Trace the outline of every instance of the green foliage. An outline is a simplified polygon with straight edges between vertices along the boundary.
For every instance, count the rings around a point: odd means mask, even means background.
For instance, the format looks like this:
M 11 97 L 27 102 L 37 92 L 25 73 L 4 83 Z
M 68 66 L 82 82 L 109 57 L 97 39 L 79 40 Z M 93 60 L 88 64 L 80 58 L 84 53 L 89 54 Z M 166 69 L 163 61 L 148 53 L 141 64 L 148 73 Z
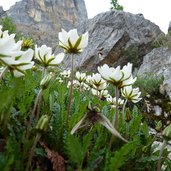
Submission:
M 52 151 L 56 152 L 65 159 L 66 170 L 79 170 L 92 171 L 96 170 L 100 171 L 107 170 L 105 171 L 125 170 L 129 171 L 140 170 L 156 170 L 157 159 L 159 154 L 159 152 L 156 147 L 152 145 L 156 138 L 149 134 L 149 127 L 144 121 L 139 109 L 137 106 L 130 107 L 131 119 L 127 124 L 122 125 L 121 118 L 120 116 L 119 128 L 118 130 L 124 138 L 126 138 L 129 142 L 125 143 L 115 137 L 110 147 L 111 133 L 105 128 L 97 123 L 90 125 L 84 126 L 77 131 L 74 135 L 70 134 L 71 129 L 77 124 L 87 111 L 87 106 L 90 100 L 93 105 L 97 105 L 100 109 L 102 114 L 106 116 L 112 123 L 113 119 L 114 109 L 111 110 L 106 101 L 93 96 L 88 92 L 80 92 L 77 90 L 73 90 L 73 96 L 69 118 L 68 128 L 66 125 L 66 114 L 67 110 L 69 89 L 67 88 L 65 83 L 59 83 L 57 79 L 53 80 L 47 89 L 43 90 L 39 116 L 31 117 L 36 97 L 40 89 L 41 71 L 34 72 L 29 70 L 24 78 L 14 78 L 7 74 L 5 78 L 0 85 L 0 114 L 1 118 L 0 143 L 0 170 L 8 171 L 13 170 L 24 170 L 26 166 L 31 149 L 37 133 L 35 127 L 39 119 L 43 115 L 47 115 L 50 119 L 48 126 L 48 130 L 40 132 L 41 137 L 37 144 L 33 154 L 32 166 L 33 170 L 40 170 L 44 168 L 48 168 L 48 170 L 52 170 L 52 165 L 49 161 L 49 157 L 54 163 L 60 160 L 55 158 Z M 144 81 L 138 81 L 140 87 L 148 92 L 154 92 L 154 88 L 159 82 L 154 83 L 154 79 L 148 89 L 147 85 L 150 83 L 145 78 Z M 166 163 L 166 168 L 170 169 L 170 162 L 167 156 L 169 151 L 165 150 L 162 162 Z M 46 147 L 52 150 L 51 153 L 47 153 Z M 114 91 L 110 86 L 109 88 L 110 92 Z M 2 146 L 1 142 L 5 142 Z
M 123 55 L 126 63 L 128 61 L 133 64 L 134 67 L 140 66 L 139 65 L 141 61 L 139 50 L 139 47 L 137 46 L 132 46 L 130 47 L 129 47 L 122 52 L 122 57 Z
M 113 9 L 123 11 L 124 7 L 118 3 L 118 0 L 111 0 L 110 4 L 111 2 L 111 9 Z
M 13 23 L 11 18 L 8 17 L 4 17 L 0 19 L 0 24 L 4 27 L 2 29 L 3 31 L 8 30 L 9 34 L 16 33 L 16 25 Z
M 81 142 L 79 138 L 75 136 L 69 135 L 67 139 L 66 146 L 67 151 L 69 158 L 71 162 L 77 164 L 77 168 L 82 169 L 83 162 L 89 147 L 91 142 L 91 134 L 89 134 L 84 137 L 83 138 L 82 143 L 79 142 Z
M 163 78 L 160 76 L 156 76 L 153 74 L 147 74 L 143 76 L 138 76 L 137 80 L 135 84 L 138 88 L 139 87 L 142 93 L 142 95 L 143 97 L 147 95 L 147 94 L 152 95 L 158 94 L 159 92 L 159 88 L 160 86 L 163 82 Z
M 154 48 L 158 48 L 162 47 L 171 49 L 171 35 L 168 31 L 168 35 L 167 33 L 166 35 L 162 33 L 163 34 L 158 35 L 154 41 L 152 42 L 151 46 Z

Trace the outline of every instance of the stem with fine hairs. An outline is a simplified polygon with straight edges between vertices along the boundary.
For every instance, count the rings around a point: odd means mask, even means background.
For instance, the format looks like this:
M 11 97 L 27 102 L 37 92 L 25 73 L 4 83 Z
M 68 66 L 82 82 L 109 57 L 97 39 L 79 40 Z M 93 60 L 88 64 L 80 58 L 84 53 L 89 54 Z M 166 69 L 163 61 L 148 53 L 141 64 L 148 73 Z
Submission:
M 26 171 L 31 171 L 32 170 L 31 166 L 32 158 L 34 154 L 34 151 L 39 140 L 41 136 L 40 132 L 39 134 L 38 132 L 35 138 L 31 149 L 29 155 L 28 161 L 26 167 Z
M 66 120 L 66 128 L 68 128 L 68 121 L 70 110 L 72 99 L 73 85 L 74 71 L 74 66 L 73 55 L 71 55 L 71 82 L 69 94 L 69 100 L 67 109 Z
M 122 127 L 124 123 L 124 118 L 125 108 L 127 103 L 127 99 L 126 99 L 123 106 L 122 113 Z
M 118 115 L 119 111 L 118 110 L 119 106 L 118 101 L 119 95 L 119 91 L 118 87 L 115 87 L 115 93 L 116 99 L 116 103 L 115 116 L 114 123 L 114 127 L 117 131 L 118 125 L 118 120 L 119 116 Z

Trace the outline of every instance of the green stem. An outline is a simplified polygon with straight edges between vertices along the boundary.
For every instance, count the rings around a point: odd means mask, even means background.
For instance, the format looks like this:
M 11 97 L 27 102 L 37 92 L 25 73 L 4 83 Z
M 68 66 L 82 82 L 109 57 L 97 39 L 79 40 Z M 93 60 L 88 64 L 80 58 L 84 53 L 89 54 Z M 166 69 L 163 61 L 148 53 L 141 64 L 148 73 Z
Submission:
M 0 74 L 0 82 L 2 80 L 4 75 L 8 68 L 9 67 L 5 67 Z
M 32 112 L 32 116 L 33 118 L 36 114 L 37 105 L 38 106 L 39 106 L 41 102 L 42 94 L 43 90 L 41 89 L 40 89 L 38 94 L 37 95 L 34 105 Z M 37 114 L 38 115 L 39 115 L 38 111 Z
M 42 79 L 43 79 L 47 72 L 47 68 L 45 67 L 43 67 L 42 75 Z
M 165 148 L 167 144 L 167 140 L 164 139 L 163 143 L 160 150 L 159 158 L 157 166 L 157 171 L 161 171 L 161 164 L 162 156 L 164 149 Z
M 119 111 L 118 110 L 119 106 L 118 101 L 119 95 L 119 91 L 118 87 L 115 87 L 115 91 L 116 101 L 116 106 L 115 115 L 114 124 L 114 128 L 117 129 L 118 127 L 118 113 Z
M 68 121 L 69 115 L 71 104 L 72 99 L 73 85 L 74 71 L 74 64 L 72 63 L 74 63 L 73 59 L 73 55 L 71 55 L 71 82 L 69 96 L 69 100 L 67 109 L 66 122 L 66 128 L 68 128 Z
M 126 99 L 123 106 L 122 113 L 122 127 L 124 123 L 124 118 L 125 108 L 127 103 L 127 99 Z
M 41 136 L 38 132 L 35 138 L 30 152 L 29 155 L 28 161 L 26 166 L 26 170 L 24 171 L 30 171 L 33 169 L 29 167 L 31 167 L 31 163 L 33 155 L 34 155 L 34 151 L 39 140 Z
M 129 127 L 129 122 L 126 122 L 126 134 L 125 138 L 128 139 Z
M 26 140 L 30 139 L 29 138 L 30 133 L 31 129 L 32 118 L 33 119 L 36 115 L 36 119 L 40 118 L 39 117 L 40 107 L 37 106 L 40 106 L 41 100 L 40 100 L 42 97 L 42 91 L 44 90 L 40 89 L 39 92 L 36 97 L 34 105 L 31 116 L 30 115 L 30 119 L 28 123 L 26 135 Z M 37 114 L 36 112 L 37 109 Z

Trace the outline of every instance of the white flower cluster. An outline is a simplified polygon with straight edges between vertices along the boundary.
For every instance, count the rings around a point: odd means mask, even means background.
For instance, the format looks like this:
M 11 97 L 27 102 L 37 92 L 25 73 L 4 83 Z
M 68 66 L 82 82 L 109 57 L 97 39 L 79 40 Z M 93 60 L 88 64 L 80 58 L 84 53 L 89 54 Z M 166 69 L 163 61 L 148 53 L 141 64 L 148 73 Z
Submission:
M 140 101 L 142 99 L 140 98 L 141 92 L 139 92 L 139 88 L 137 88 L 133 89 L 132 86 L 135 82 L 137 78 L 133 78 L 132 73 L 132 64 L 128 63 L 129 64 L 125 65 L 121 70 L 119 65 L 117 68 L 111 67 L 110 67 L 106 64 L 100 67 L 98 67 L 98 70 L 101 75 L 107 82 L 112 84 L 118 88 L 121 89 L 121 93 L 123 97 L 129 101 L 131 101 L 134 103 L 136 103 Z M 108 103 L 111 103 L 111 98 L 109 98 L 106 100 L 110 102 Z M 113 99 L 113 101 L 117 101 L 115 100 Z
M 9 69 L 12 74 L 16 77 L 19 77 L 24 75 L 24 71 L 30 69 L 34 64 L 34 62 L 32 60 L 34 52 L 32 49 L 28 49 L 27 51 L 22 51 L 21 48 L 22 41 L 15 42 L 15 38 L 14 40 L 15 34 L 13 34 L 9 35 L 7 29 L 6 31 L 2 31 L 2 26 L 0 26 L 0 62 L 4 68 Z
M 61 53 L 57 55 L 52 54 L 52 50 L 51 48 L 46 46 L 47 45 L 43 45 L 40 47 L 35 46 L 35 51 L 31 50 L 33 49 L 29 49 L 26 51 L 22 51 L 21 49 L 22 41 L 20 41 L 16 42 L 14 38 L 15 38 L 15 34 L 11 34 L 9 35 L 7 29 L 6 31 L 2 31 L 2 26 L 0 26 L 0 63 L 2 66 L 2 70 L 1 74 L 3 71 L 3 67 L 5 70 L 7 69 L 11 70 L 10 71 L 15 77 L 19 77 L 24 75 L 25 71 L 32 68 L 34 64 L 33 59 L 33 55 L 34 55 L 36 60 L 38 60 L 41 65 L 46 68 L 47 67 L 57 66 L 58 65 L 63 61 L 64 57 L 64 53 Z

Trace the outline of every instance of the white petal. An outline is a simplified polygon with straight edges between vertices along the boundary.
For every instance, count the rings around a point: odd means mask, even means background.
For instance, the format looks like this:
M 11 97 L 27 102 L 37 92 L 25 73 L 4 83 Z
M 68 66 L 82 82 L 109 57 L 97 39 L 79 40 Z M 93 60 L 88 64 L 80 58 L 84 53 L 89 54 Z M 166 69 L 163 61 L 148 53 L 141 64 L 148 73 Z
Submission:
M 79 38 L 77 31 L 77 29 L 72 29 L 74 30 L 70 30 L 68 34 L 69 34 L 69 38 L 72 45 L 74 47 L 76 43 Z
M 132 72 L 132 64 L 128 63 L 128 64 L 124 66 L 122 70 L 124 74 L 124 79 L 123 77 L 124 80 L 129 78 L 131 76 Z
M 98 67 L 99 74 L 100 73 L 103 78 L 109 81 L 110 80 L 109 75 L 110 77 L 111 73 L 109 66 L 106 64 L 102 65 L 104 66 Z
M 60 42 L 59 44 L 67 47 L 69 47 L 68 41 L 69 37 L 68 33 L 63 29 L 61 30 L 63 31 L 58 33 L 58 37 Z M 62 43 L 63 44 L 61 44 L 61 43 Z
M 19 77 L 24 76 L 24 74 L 16 70 L 13 70 L 13 73 L 15 77 Z
M 34 51 L 31 49 L 27 49 L 29 50 L 25 51 L 21 58 L 18 60 L 21 62 L 27 62 L 25 63 L 30 62 L 31 62 L 31 61 L 33 58 Z
M 87 47 L 88 43 L 88 32 L 86 32 L 86 33 L 82 35 L 82 38 L 80 43 L 78 47 L 78 48 L 83 49 L 86 47 Z
M 33 67 L 34 63 L 35 62 L 30 62 L 29 64 L 23 65 L 16 68 L 20 68 L 18 69 L 25 71 L 23 70 L 31 69 Z
M 121 80 L 122 76 L 122 73 L 120 69 L 120 66 L 119 66 L 114 70 L 116 71 L 112 73 L 112 79 L 116 81 L 116 82 L 120 80 Z
M 56 65 L 60 64 L 63 60 L 65 55 L 63 54 L 65 53 L 61 53 L 57 55 L 54 60 L 51 61 L 50 64 L 55 65 Z

